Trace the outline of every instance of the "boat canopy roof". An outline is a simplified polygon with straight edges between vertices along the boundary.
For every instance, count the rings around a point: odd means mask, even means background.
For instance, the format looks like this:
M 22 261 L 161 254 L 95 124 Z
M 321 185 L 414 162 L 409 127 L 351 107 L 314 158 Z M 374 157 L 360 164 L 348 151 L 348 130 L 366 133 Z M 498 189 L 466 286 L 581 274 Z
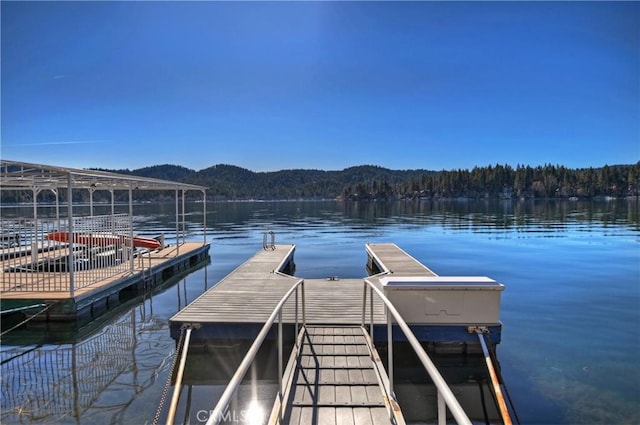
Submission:
M 189 190 L 206 191 L 207 187 L 159 179 L 88 169 L 77 169 L 64 167 L 36 164 L 0 159 L 0 190 L 36 190 L 65 188 L 80 189 L 109 190 Z

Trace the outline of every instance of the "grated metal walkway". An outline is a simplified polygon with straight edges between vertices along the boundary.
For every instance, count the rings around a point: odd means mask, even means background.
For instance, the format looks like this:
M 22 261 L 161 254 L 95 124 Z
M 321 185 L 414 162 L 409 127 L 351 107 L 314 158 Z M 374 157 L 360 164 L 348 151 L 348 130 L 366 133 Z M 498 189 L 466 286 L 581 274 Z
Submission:
M 291 358 L 287 370 L 294 370 L 288 391 L 285 394 L 283 423 L 292 425 L 299 424 L 387 424 L 394 423 L 390 417 L 388 407 L 388 400 L 384 386 L 384 379 L 379 371 L 386 376 L 376 352 L 370 349 L 363 329 L 359 326 L 307 326 L 298 355 Z M 397 408 L 396 419 L 402 415 Z

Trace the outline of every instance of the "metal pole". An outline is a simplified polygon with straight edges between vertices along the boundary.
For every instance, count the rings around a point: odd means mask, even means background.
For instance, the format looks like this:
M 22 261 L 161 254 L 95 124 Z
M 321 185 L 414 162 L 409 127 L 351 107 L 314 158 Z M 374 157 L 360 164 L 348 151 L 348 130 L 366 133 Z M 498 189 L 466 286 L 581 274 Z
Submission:
M 491 359 L 484 339 L 484 335 L 478 330 L 477 333 L 482 349 L 490 376 L 494 391 L 498 404 L 503 421 L 505 425 L 511 425 L 512 423 L 505 400 L 500 387 L 500 384 Z
M 374 306 L 373 297 L 373 292 L 370 288 L 370 333 L 372 341 L 375 345 L 374 332 L 374 315 L 373 310 Z
M 133 272 L 135 267 L 134 258 L 133 234 L 133 191 L 130 184 L 129 191 L 129 243 L 130 267 L 131 272 Z
M 111 233 L 115 233 L 116 226 L 115 219 L 114 192 L 113 188 L 109 190 L 111 197 Z
M 446 425 L 446 406 L 444 398 L 443 398 L 441 393 L 438 389 L 437 392 L 437 407 L 438 425 Z
M 306 328 L 306 309 L 305 304 L 306 306 L 305 297 L 305 290 L 304 279 L 301 284 L 302 298 L 302 312 L 303 328 L 307 329 Z
M 387 346 L 388 356 L 388 364 L 389 386 L 390 396 L 394 398 L 394 380 L 393 357 L 393 347 L 392 324 L 392 319 L 391 314 L 387 309 L 386 313 L 387 317 L 387 334 L 388 342 Z
M 442 397 L 442 392 L 441 394 L 440 390 L 436 389 L 438 393 L 438 425 L 447 425 L 447 406 Z
M 278 389 L 279 405 L 279 420 L 283 419 L 282 418 L 283 388 L 283 352 L 282 317 L 282 310 L 280 310 L 278 314 L 278 383 L 279 391 Z
M 38 262 L 38 225 L 37 202 L 37 198 L 39 191 L 35 186 L 32 188 L 33 194 L 33 236 L 31 242 L 31 247 L 32 267 L 35 267 Z
M 72 190 L 72 177 L 71 173 L 68 173 L 67 180 L 67 191 L 68 223 L 68 241 L 69 245 L 68 266 L 70 281 L 70 297 L 73 298 L 75 294 L 75 274 L 74 241 L 73 209 Z
M 179 253 L 179 191 L 176 187 L 175 194 L 175 201 L 176 223 L 176 255 L 180 254 Z
M 93 202 L 93 197 L 94 189 L 90 188 L 89 190 L 90 200 L 89 198 L 90 213 L 90 217 L 93 217 L 94 213 Z
M 53 194 L 54 193 L 56 201 L 56 226 L 59 226 L 60 213 L 59 200 L 58 190 L 56 189 L 52 189 Z M 57 229 L 55 230 L 59 230 L 61 229 Z
M 367 287 L 366 282 L 363 282 L 363 297 L 362 316 L 362 323 L 361 325 L 364 329 L 365 324 L 366 310 L 367 290 Z
M 206 195 L 206 190 L 202 190 L 203 196 L 203 234 L 204 242 L 206 245 L 207 239 L 207 209 L 206 204 L 207 200 Z
M 181 358 L 174 386 L 174 390 L 167 418 L 166 425 L 173 425 L 175 416 L 181 390 L 182 379 L 184 371 L 192 327 L 187 327 L 186 332 L 185 339 L 182 348 Z
M 299 306 L 298 308 L 299 302 L 298 289 L 296 286 L 295 297 L 295 330 L 294 334 L 295 336 L 295 340 L 294 338 L 296 348 L 298 348 L 298 340 L 297 336 L 299 331 L 298 329 L 299 325 L 298 316 Z
M 184 244 L 186 240 L 186 229 L 185 225 L 186 221 L 185 200 L 185 196 L 186 192 L 183 188 L 182 193 L 182 243 Z

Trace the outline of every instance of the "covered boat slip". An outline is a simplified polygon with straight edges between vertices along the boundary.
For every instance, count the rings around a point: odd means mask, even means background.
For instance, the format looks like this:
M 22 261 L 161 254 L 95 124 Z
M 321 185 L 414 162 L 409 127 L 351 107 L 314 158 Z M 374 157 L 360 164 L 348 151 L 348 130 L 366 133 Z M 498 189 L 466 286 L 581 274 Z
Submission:
M 206 187 L 145 177 L 94 170 L 35 164 L 1 159 L 0 164 L 0 186 L 2 198 L 2 216 L 0 220 L 0 269 L 2 314 L 12 314 L 17 311 L 39 320 L 74 320 L 88 312 L 91 317 L 117 302 L 121 291 L 130 289 L 143 290 L 154 288 L 174 275 L 195 267 L 208 257 L 209 246 L 206 231 Z M 162 191 L 161 197 L 175 193 L 175 238 L 171 238 L 172 229 L 159 235 L 138 235 L 134 226 L 134 201 L 139 200 L 143 191 Z M 203 221 L 201 241 L 194 241 L 193 235 L 187 238 L 185 204 L 187 191 L 197 191 L 202 195 Z M 102 202 L 94 206 L 94 196 Z M 165 237 L 172 240 L 170 245 L 165 244 Z M 96 214 L 97 209 L 111 213 Z M 154 194 L 142 199 L 156 199 Z
M 91 285 L 76 288 L 72 297 L 70 293 L 71 286 L 69 273 L 47 272 L 38 273 L 32 277 L 6 266 L 6 261 L 0 261 L 0 266 L 3 270 L 2 277 L 2 299 L 37 299 L 41 298 L 53 300 L 72 298 L 81 299 L 99 288 L 111 285 L 115 282 L 128 277 L 139 274 L 153 275 L 158 268 L 165 268 L 176 263 L 176 259 L 181 259 L 184 255 L 189 259 L 210 245 L 199 242 L 187 242 L 178 247 L 173 245 L 152 251 L 141 253 L 135 257 L 133 270 L 116 268 L 109 278 L 102 279 Z M 61 248 L 55 252 L 51 251 L 39 255 L 40 260 L 44 262 L 52 258 L 65 258 L 70 248 Z M 92 270 L 76 270 L 74 273 L 76 278 L 83 281 L 83 274 L 92 274 Z M 188 263 L 192 266 L 199 262 L 194 259 Z
M 116 271 L 109 277 L 101 279 L 90 285 L 81 287 L 70 293 L 71 283 L 69 273 L 50 272 L 38 274 L 35 278 L 26 280 L 22 272 L 2 272 L 3 287 L 8 288 L 1 293 L 2 310 L 6 311 L 31 305 L 46 305 L 51 307 L 37 320 L 74 320 L 84 315 L 94 316 L 119 302 L 122 291 L 129 290 L 142 291 L 156 287 L 172 276 L 200 266 L 208 257 L 209 245 L 201 242 L 188 242 L 178 246 L 172 246 L 139 255 L 134 261 L 135 265 L 134 270 Z M 91 270 L 75 272 L 77 278 L 82 279 L 82 274 L 92 274 Z M 57 290 L 47 290 L 53 281 Z M 37 313 L 34 309 L 31 313 Z

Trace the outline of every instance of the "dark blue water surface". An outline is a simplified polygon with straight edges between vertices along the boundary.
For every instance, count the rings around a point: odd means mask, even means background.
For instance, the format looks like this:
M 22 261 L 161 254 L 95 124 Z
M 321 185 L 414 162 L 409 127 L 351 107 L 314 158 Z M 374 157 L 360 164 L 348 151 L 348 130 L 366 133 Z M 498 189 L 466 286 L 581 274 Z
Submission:
M 171 316 L 262 248 L 263 231 L 275 231 L 277 243 L 295 243 L 296 276 L 311 278 L 334 276 L 353 278 L 366 276 L 365 242 L 393 242 L 440 275 L 486 275 L 504 284 L 500 317 L 504 325 L 498 352 L 503 374 L 522 423 L 543 424 L 640 423 L 640 238 L 638 203 L 634 201 L 587 202 L 509 201 L 460 201 L 363 203 L 319 202 L 265 202 L 211 203 L 207 204 L 207 236 L 211 244 L 211 263 L 141 299 L 134 299 L 97 321 L 77 327 L 30 324 L 2 337 L 2 423 L 38 423 L 125 424 L 152 423 L 173 359 L 175 343 L 169 336 L 168 321 Z M 175 229 L 174 205 L 146 205 L 134 206 L 136 232 L 143 234 L 165 232 L 170 243 Z M 195 391 L 190 399 L 191 423 L 201 423 L 195 412 L 210 410 L 224 385 L 210 382 L 206 391 Z M 187 204 L 187 230 L 192 240 L 202 239 L 203 204 Z M 20 214 L 20 209 L 4 207 L 3 217 Z M 184 400 L 179 414 L 184 416 Z

